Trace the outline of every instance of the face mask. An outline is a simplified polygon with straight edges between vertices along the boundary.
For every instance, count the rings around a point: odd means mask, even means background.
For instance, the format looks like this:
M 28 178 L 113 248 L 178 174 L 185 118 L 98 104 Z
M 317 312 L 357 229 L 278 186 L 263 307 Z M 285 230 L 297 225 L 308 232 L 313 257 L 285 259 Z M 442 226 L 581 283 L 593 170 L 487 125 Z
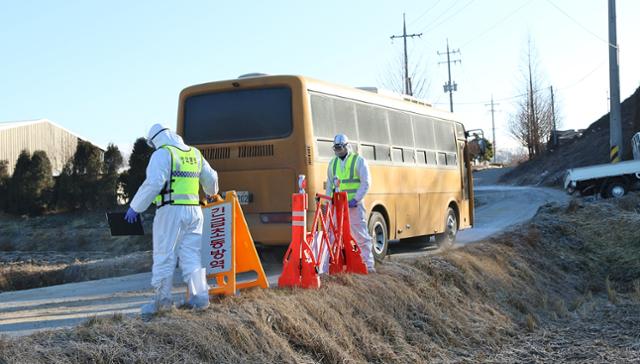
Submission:
M 168 130 L 168 128 L 164 128 L 155 133 L 152 137 L 147 139 L 146 142 L 148 146 L 154 149 L 156 149 L 154 143 L 153 144 L 153 139 L 157 136 L 162 132 L 166 130 Z
M 334 145 L 333 148 L 335 155 L 341 158 L 345 157 L 348 151 L 348 149 L 346 145 Z

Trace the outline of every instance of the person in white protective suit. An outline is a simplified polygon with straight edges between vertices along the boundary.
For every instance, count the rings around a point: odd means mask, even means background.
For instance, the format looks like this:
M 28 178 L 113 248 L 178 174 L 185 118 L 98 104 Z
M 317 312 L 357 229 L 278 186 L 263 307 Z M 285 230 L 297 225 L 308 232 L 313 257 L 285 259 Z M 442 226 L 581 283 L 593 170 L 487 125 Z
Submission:
M 327 195 L 331 196 L 335 189 L 334 182 L 334 176 L 340 181 L 339 190 L 347 193 L 348 197 L 350 223 L 351 232 L 361 251 L 363 260 L 366 265 L 369 272 L 375 272 L 375 265 L 372 247 L 372 239 L 368 231 L 366 219 L 366 211 L 363 200 L 371 184 L 369 169 L 365 159 L 361 156 L 351 150 L 347 136 L 343 134 L 337 134 L 334 138 L 333 148 L 335 156 L 329 164 L 327 172 Z
M 212 196 L 218 193 L 218 176 L 196 148 L 185 145 L 182 138 L 161 124 L 154 124 L 150 129 L 146 141 L 155 151 L 152 155 L 146 170 L 146 178 L 131 201 L 130 207 L 125 216 L 126 220 L 131 223 L 135 222 L 151 203 L 155 202 L 158 206 L 153 224 L 153 260 L 151 284 L 155 290 L 154 300 L 141 308 L 142 316 L 151 315 L 159 311 L 170 309 L 173 305 L 171 291 L 174 270 L 178 256 L 184 280 L 188 286 L 190 294 L 188 305 L 197 309 L 206 309 L 209 305 L 208 285 L 206 279 L 206 272 L 201 263 L 201 238 L 203 227 L 203 217 L 198 192 L 200 184 L 206 194 Z

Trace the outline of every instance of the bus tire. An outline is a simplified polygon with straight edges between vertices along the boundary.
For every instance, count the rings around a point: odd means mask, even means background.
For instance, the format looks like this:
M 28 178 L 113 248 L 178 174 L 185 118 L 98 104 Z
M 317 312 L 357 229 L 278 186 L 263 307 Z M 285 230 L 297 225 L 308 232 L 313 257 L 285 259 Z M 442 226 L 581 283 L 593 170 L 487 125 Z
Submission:
M 447 247 L 452 246 L 455 241 L 456 236 L 458 228 L 457 216 L 453 208 L 449 207 L 445 216 L 445 229 L 443 233 L 437 234 L 436 233 L 435 240 L 439 247 Z
M 369 233 L 372 238 L 372 250 L 375 261 L 382 261 L 385 257 L 387 253 L 388 247 L 388 230 L 386 221 L 381 213 L 374 211 L 371 215 L 369 219 L 368 226 Z

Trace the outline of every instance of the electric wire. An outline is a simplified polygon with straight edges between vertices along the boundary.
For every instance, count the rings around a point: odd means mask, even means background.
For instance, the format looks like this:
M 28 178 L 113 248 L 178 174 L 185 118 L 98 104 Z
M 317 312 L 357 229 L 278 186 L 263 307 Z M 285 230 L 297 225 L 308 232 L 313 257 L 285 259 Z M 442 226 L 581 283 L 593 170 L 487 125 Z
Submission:
M 461 47 L 463 48 L 479 39 L 492 30 L 506 21 L 522 9 L 530 4 L 534 0 L 527 0 L 518 7 L 492 25 L 476 35 L 475 37 L 465 42 Z
M 578 79 L 564 86 L 560 87 L 555 90 L 559 91 L 566 90 L 570 88 L 574 87 L 585 80 L 591 76 L 606 63 L 606 59 L 600 62 L 592 69 Z M 494 98 L 494 103 L 500 101 L 508 101 L 522 97 L 528 95 L 528 93 L 520 93 L 522 94 L 513 95 L 500 98 Z M 466 105 L 471 105 L 484 104 L 491 101 L 490 100 L 483 101 L 456 102 L 455 104 Z M 544 86 L 546 87 L 539 88 L 533 91 L 535 93 L 542 91 L 547 90 L 549 86 Z M 445 104 L 443 103 L 434 103 L 432 104 Z
M 618 46 L 610 43 L 609 41 L 602 38 L 598 35 L 583 25 L 565 11 L 558 6 L 550 0 L 545 0 L 552 6 L 561 13 L 572 21 L 581 28 L 599 40 L 609 45 L 609 46 L 617 49 L 619 47 Z
M 470 0 L 459 9 L 455 12 L 442 20 L 441 21 L 434 24 L 429 24 L 427 27 L 423 28 L 422 33 L 428 33 L 434 30 L 454 17 L 458 15 L 463 12 L 466 8 L 470 6 L 475 0 Z
M 420 15 L 409 23 L 407 26 L 410 26 L 415 24 L 423 17 L 436 7 L 441 1 L 442 0 L 437 0 L 435 3 L 435 4 L 430 7 Z

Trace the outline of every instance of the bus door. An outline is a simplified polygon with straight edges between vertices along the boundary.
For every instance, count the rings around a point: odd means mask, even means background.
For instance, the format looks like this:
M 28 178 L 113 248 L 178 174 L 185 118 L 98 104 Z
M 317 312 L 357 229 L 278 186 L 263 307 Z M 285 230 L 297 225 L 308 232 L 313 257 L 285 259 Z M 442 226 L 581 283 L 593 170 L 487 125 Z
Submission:
M 474 202 L 473 187 L 471 163 L 467 144 L 466 140 L 458 140 L 458 146 L 459 154 L 461 157 L 460 169 L 461 181 L 462 197 L 463 203 L 468 210 L 469 221 L 464 221 L 464 217 L 461 216 L 462 220 L 461 223 L 473 225 L 474 217 Z

